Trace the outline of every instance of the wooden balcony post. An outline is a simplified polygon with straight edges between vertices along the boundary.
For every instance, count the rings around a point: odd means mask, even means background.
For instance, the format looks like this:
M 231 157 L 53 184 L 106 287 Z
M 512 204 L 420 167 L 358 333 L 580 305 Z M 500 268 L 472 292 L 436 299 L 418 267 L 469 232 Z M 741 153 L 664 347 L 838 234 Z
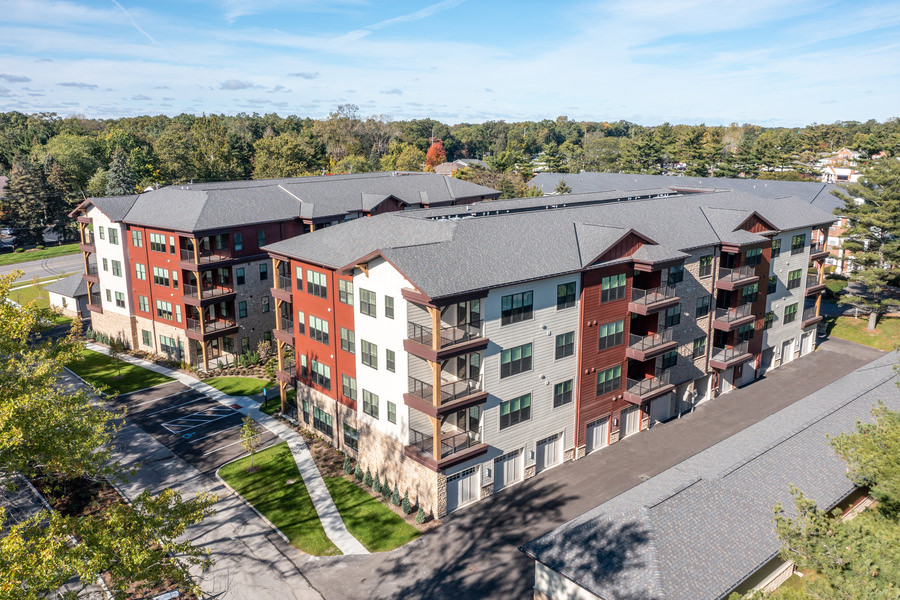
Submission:
M 285 343 L 282 341 L 276 338 L 276 346 L 277 368 L 280 372 L 284 370 L 284 349 Z M 285 383 L 279 380 L 279 387 L 281 407 L 282 412 L 284 412 L 287 399 L 287 387 Z
M 281 313 L 282 301 L 277 297 L 273 296 L 275 303 L 275 315 L 276 325 L 275 330 L 281 330 L 281 317 L 282 319 Z
M 203 367 L 203 371 L 209 371 L 208 360 L 208 349 L 206 341 L 202 341 L 201 344 L 202 353 Z M 201 327 L 202 330 L 202 324 Z
M 88 275 L 89 257 L 90 253 L 85 251 L 86 252 L 82 252 L 83 256 L 83 261 L 84 273 Z
M 284 413 L 287 402 L 287 384 L 281 381 L 279 381 L 280 402 L 281 406 L 281 412 Z
M 194 259 L 195 265 L 199 265 L 199 241 L 195 238 L 190 238 L 191 240 L 194 251 Z
M 280 272 L 280 265 L 282 261 L 274 257 L 272 259 L 273 270 L 272 268 L 273 273 L 274 287 L 280 289 L 281 289 Z
M 441 368 L 440 363 L 435 362 L 431 362 L 432 372 L 432 381 L 433 391 L 432 402 L 435 407 L 440 407 L 441 401 Z M 440 331 L 441 317 L 439 308 L 429 307 L 427 309 L 431 316 L 432 320 L 432 348 L 435 350 L 440 350 L 441 344 Z M 441 423 L 439 419 L 431 417 L 432 428 L 433 432 L 433 456 L 435 461 L 441 461 Z
M 81 243 L 84 244 L 86 243 L 85 236 L 85 232 L 86 224 L 84 223 L 79 223 L 80 239 Z

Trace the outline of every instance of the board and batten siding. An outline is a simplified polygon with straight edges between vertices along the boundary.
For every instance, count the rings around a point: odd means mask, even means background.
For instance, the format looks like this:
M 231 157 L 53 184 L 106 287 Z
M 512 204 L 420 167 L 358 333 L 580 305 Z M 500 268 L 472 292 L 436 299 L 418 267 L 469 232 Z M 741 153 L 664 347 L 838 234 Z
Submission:
M 96 249 L 96 262 L 98 270 L 99 286 L 103 310 L 130 317 L 133 313 L 131 293 L 129 265 L 127 248 L 126 229 L 125 225 L 119 222 L 113 222 L 98 208 L 91 206 L 87 215 L 93 219 L 94 242 Z M 116 291 L 124 296 L 125 307 L 116 307 L 115 298 Z M 121 266 L 121 276 L 113 275 L 112 260 L 118 261 Z M 117 231 L 118 244 L 110 244 L 109 232 L 112 228 Z M 106 289 L 111 291 L 111 302 L 106 299 Z M 108 271 L 103 269 L 103 259 L 107 260 Z M 104 229 L 103 239 L 100 238 L 99 231 L 100 226 Z
M 796 344 L 802 336 L 802 314 L 805 302 L 806 278 L 809 260 L 809 245 L 812 233 L 812 228 L 785 231 L 772 238 L 781 240 L 781 250 L 780 255 L 771 260 L 770 276 L 775 275 L 779 279 L 776 292 L 767 296 L 765 311 L 773 311 L 774 321 L 771 328 L 763 331 L 762 349 L 774 348 L 776 354 L 781 352 L 783 343 L 793 338 Z M 791 242 L 794 235 L 806 235 L 804 252 L 795 255 L 791 255 Z M 802 269 L 801 285 L 791 291 L 787 289 L 789 271 Z M 794 303 L 798 304 L 797 318 L 786 326 L 783 321 L 785 307 Z M 767 280 L 760 283 L 761 288 L 768 284 Z M 772 359 L 777 363 L 777 358 Z

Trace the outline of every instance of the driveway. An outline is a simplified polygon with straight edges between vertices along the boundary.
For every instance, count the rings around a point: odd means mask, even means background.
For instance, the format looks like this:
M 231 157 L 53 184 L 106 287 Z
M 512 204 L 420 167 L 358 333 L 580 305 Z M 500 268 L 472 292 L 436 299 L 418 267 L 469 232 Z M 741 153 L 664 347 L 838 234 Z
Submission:
M 10 265 L 6 265 L 0 266 L 0 275 L 5 275 L 11 273 L 16 270 L 24 270 L 23 281 L 29 281 L 36 277 L 40 279 L 52 276 L 83 271 L 83 259 L 81 253 L 77 253 L 40 260 L 29 261 Z
M 883 354 L 877 350 L 838 339 L 828 340 L 815 352 L 770 372 L 765 378 L 699 406 L 694 413 L 629 438 L 578 461 L 566 463 L 445 518 L 443 526 L 394 552 L 341 558 L 305 559 L 300 566 L 316 589 L 327 598 L 384 598 L 461 599 L 476 598 L 531 599 L 533 582 L 533 562 L 516 550 L 518 546 L 543 534 L 649 478 L 786 407 Z

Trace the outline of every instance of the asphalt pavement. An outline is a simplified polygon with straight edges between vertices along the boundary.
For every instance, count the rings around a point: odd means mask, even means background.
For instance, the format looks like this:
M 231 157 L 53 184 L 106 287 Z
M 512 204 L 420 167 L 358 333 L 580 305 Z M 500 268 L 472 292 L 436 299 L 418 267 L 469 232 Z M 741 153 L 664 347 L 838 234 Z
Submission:
M 0 266 L 0 275 L 5 275 L 17 270 L 25 271 L 21 281 L 29 281 L 35 277 L 39 279 L 62 274 L 83 271 L 83 259 L 81 253 L 73 254 L 38 260 Z

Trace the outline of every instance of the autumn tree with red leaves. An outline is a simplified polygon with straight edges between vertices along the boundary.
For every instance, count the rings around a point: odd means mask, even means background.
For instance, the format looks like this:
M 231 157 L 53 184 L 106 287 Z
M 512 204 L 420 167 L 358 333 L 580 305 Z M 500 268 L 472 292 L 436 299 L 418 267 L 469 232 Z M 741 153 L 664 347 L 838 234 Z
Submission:
M 442 141 L 436 138 L 432 138 L 432 143 L 427 151 L 425 161 L 425 171 L 430 172 L 434 170 L 434 167 L 445 162 L 446 160 L 446 153 Z

